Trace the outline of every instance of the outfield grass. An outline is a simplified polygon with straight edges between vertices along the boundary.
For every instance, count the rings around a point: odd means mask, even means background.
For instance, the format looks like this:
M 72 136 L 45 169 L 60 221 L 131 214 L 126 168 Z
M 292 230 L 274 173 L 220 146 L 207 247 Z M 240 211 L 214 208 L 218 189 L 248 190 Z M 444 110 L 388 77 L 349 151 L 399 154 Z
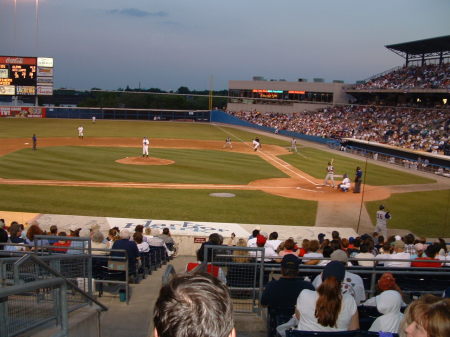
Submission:
M 384 204 L 387 209 L 391 211 L 392 217 L 388 225 L 389 228 L 399 228 L 409 230 L 418 235 L 433 237 L 450 237 L 450 190 L 443 190 L 439 191 L 419 192 L 410 193 L 394 194 L 386 200 L 380 201 L 366 202 L 367 209 L 372 216 L 375 224 L 375 214 L 380 204 Z
M 317 202 L 292 199 L 275 196 L 258 191 L 245 191 L 241 190 L 227 191 L 237 196 L 233 198 L 224 198 L 210 197 L 209 193 L 220 192 L 212 190 L 183 190 L 108 188 L 63 187 L 4 185 L 0 190 L 1 209 L 7 211 L 19 211 L 58 214 L 115 217 L 199 221 L 222 222 L 303 226 L 314 226 L 317 208 Z
M 24 149 L 0 157 L 0 178 L 52 180 L 76 180 L 138 182 L 185 183 L 247 184 L 253 180 L 288 176 L 257 156 L 239 153 L 209 150 L 175 149 L 151 149 L 151 155 L 158 158 L 173 160 L 174 164 L 162 166 L 152 165 L 127 165 L 114 162 L 118 159 L 135 156 L 140 153 L 141 149 L 118 147 L 86 147 L 68 146 L 64 147 L 47 147 L 34 151 L 30 149 Z
M 151 121 L 131 121 L 99 120 L 94 124 L 88 120 L 59 119 L 5 118 L 0 118 L 0 138 L 30 137 L 35 134 L 39 137 L 78 137 L 77 127 L 83 124 L 85 137 L 140 137 L 147 136 L 151 138 L 195 139 L 204 140 L 224 140 L 229 136 L 235 141 L 244 141 L 249 142 L 257 136 L 258 136 L 263 144 L 271 144 L 287 146 L 289 142 L 266 136 L 233 128 L 204 123 L 171 122 Z
M 324 178 L 326 174 L 327 163 L 334 158 L 333 165 L 335 169 L 335 174 L 340 175 L 347 173 L 352 181 L 354 181 L 356 167 L 359 166 L 363 169 L 365 176 L 365 183 L 373 186 L 394 185 L 417 184 L 434 183 L 434 180 L 377 165 L 370 163 L 367 164 L 367 169 L 365 169 L 365 161 L 342 156 L 332 153 L 323 151 L 313 148 L 301 148 L 300 154 L 289 154 L 280 156 L 280 158 L 306 173 L 316 178 Z M 341 182 L 342 178 L 337 179 Z

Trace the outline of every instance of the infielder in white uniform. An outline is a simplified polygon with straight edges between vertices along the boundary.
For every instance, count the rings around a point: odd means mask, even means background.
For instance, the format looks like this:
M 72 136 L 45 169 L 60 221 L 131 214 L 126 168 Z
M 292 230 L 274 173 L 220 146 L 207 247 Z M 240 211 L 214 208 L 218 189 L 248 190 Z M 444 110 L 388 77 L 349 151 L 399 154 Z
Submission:
M 78 128 L 78 135 L 79 139 L 83 139 L 84 135 L 84 130 L 83 126 L 80 125 Z
M 330 185 L 334 188 L 335 187 L 334 178 L 334 168 L 331 162 L 329 162 L 326 171 L 327 169 L 327 174 L 324 180 L 324 185 L 327 186 L 328 186 L 328 181 L 331 180 L 332 185 Z
M 379 209 L 376 213 L 376 225 L 375 230 L 377 233 L 381 233 L 384 237 L 386 240 L 387 236 L 387 223 L 388 219 L 392 219 L 389 211 L 385 211 L 385 206 L 381 205 L 380 204 Z
M 150 142 L 148 138 L 146 137 L 144 137 L 142 142 L 143 150 L 143 155 L 141 156 L 146 157 L 150 156 L 149 155 L 149 150 L 148 150 Z
M 295 138 L 292 138 L 291 142 L 291 146 L 290 148 L 291 152 L 295 152 L 296 153 L 298 152 L 297 147 L 297 142 Z
M 225 141 L 225 143 L 223 147 L 224 148 L 229 147 L 231 149 L 233 148 L 232 143 L 232 141 L 230 137 L 227 137 Z
M 259 138 L 255 138 L 252 142 L 253 143 L 253 147 L 254 151 L 256 151 L 261 148 L 261 144 Z

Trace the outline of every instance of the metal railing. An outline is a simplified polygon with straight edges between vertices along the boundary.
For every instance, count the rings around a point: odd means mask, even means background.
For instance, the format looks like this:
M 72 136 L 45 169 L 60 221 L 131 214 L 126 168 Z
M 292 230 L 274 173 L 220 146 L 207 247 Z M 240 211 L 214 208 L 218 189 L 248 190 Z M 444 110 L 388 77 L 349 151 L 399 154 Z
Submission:
M 38 255 L 37 251 L 30 251 L 26 252 L 12 252 L 16 257 L 0 258 L 0 277 L 1 281 L 0 296 L 0 320 L 6 324 L 0 331 L 0 336 L 13 336 L 53 320 L 62 327 L 62 332 L 58 335 L 67 336 L 67 317 L 68 313 L 86 305 L 95 303 L 103 311 L 108 310 L 105 306 L 92 297 L 91 293 L 86 292 L 86 282 L 91 283 L 93 279 L 79 276 L 87 276 L 81 271 L 85 270 L 85 260 L 90 258 L 86 254 L 73 256 L 55 255 Z M 59 280 L 63 283 L 58 286 L 59 290 L 54 289 L 59 283 L 54 280 Z M 66 268 L 73 265 L 82 266 L 81 268 Z M 84 289 L 79 286 L 81 281 Z
M 261 309 L 260 300 L 266 279 L 267 274 L 264 270 L 264 248 L 234 247 L 204 245 L 204 259 L 203 263 L 207 264 L 206 267 L 209 272 L 221 279 L 221 275 L 224 275 L 224 282 L 228 285 L 233 302 L 234 312 L 251 313 L 261 314 Z

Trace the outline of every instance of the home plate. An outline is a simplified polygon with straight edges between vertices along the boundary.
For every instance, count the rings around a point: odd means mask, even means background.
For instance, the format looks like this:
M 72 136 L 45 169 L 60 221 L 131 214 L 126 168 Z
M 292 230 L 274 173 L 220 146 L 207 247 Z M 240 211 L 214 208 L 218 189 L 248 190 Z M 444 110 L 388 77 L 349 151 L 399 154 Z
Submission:
M 23 144 L 28 145 L 30 144 L 26 142 L 26 143 Z

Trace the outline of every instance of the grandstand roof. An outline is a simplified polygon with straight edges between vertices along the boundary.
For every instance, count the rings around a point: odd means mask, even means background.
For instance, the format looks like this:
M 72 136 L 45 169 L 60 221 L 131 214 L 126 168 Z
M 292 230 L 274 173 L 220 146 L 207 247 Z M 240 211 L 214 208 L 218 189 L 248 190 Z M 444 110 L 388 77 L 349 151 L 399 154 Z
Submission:
M 450 35 L 446 35 L 448 36 L 444 36 L 421 40 L 414 41 L 395 44 L 389 45 L 384 46 L 397 54 L 405 58 L 428 56 L 434 56 L 442 54 L 443 55 L 450 55 Z

